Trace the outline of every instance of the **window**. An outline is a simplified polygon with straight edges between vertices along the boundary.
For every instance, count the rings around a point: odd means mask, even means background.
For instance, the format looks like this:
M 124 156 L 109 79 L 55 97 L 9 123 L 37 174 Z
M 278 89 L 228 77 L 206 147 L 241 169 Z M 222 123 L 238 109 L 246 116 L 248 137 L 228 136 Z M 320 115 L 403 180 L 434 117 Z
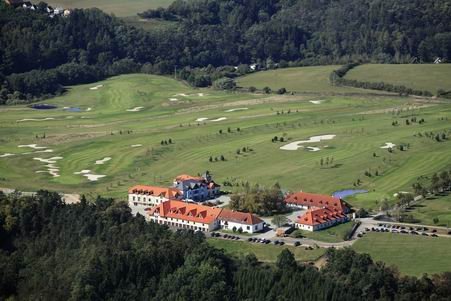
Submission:
M 132 197 L 133 201 L 135 201 L 135 196 Z
M 250 226 L 247 226 L 246 229 L 249 230 L 250 230 Z

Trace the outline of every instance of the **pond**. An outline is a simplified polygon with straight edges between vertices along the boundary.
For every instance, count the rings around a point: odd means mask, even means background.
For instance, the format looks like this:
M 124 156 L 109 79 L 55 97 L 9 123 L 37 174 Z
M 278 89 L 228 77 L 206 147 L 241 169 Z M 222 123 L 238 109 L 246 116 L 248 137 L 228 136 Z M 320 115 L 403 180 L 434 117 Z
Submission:
M 365 190 L 361 190 L 349 189 L 345 189 L 347 190 L 343 190 L 337 191 L 332 194 L 333 196 L 338 198 L 343 199 L 346 197 L 351 196 L 357 194 L 366 193 L 369 191 Z
M 46 110 L 58 108 L 57 107 L 56 105 L 44 104 L 34 104 L 29 106 L 30 107 L 33 109 L 42 110 Z

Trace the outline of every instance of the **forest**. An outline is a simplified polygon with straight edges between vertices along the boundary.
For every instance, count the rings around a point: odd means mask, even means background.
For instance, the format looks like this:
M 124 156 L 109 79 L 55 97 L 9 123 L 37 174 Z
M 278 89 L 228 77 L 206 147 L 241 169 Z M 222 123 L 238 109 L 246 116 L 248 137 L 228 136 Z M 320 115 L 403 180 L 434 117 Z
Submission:
M 367 254 L 358 254 L 350 249 L 337 250 L 329 249 L 326 255 L 329 262 L 320 271 L 311 266 L 296 262 L 292 253 L 287 250 L 282 251 L 274 264 L 260 263 L 253 254 L 242 258 L 231 257 L 207 244 L 203 233 L 196 233 L 186 230 L 173 232 L 164 226 L 146 222 L 142 216 L 132 216 L 127 204 L 100 197 L 89 202 L 83 197 L 78 204 L 65 204 L 57 193 L 41 190 L 34 196 L 22 196 L 19 192 L 8 195 L 0 194 L 0 300 L 227 300 L 448 300 L 451 293 L 451 273 L 430 276 L 426 275 L 420 278 L 400 276 L 397 271 L 380 263 L 375 263 Z
M 451 0 L 396 0 L 392 1 L 374 0 L 248 0 L 176 0 L 166 9 L 162 8 L 143 12 L 140 17 L 163 19 L 172 22 L 175 26 L 161 27 L 147 31 L 133 27 L 113 16 L 108 15 L 97 9 L 74 9 L 70 16 L 50 18 L 45 11 L 46 3 L 40 2 L 36 11 L 13 8 L 1 2 L 0 7 L 0 105 L 34 101 L 62 93 L 65 85 L 87 83 L 114 75 L 135 72 L 171 74 L 177 66 L 179 78 L 186 80 L 194 86 L 208 86 L 225 77 L 232 78 L 251 71 L 248 65 L 256 63 L 257 70 L 293 66 L 336 64 L 345 64 L 351 62 L 408 63 L 433 62 L 438 56 L 445 62 L 451 60 Z

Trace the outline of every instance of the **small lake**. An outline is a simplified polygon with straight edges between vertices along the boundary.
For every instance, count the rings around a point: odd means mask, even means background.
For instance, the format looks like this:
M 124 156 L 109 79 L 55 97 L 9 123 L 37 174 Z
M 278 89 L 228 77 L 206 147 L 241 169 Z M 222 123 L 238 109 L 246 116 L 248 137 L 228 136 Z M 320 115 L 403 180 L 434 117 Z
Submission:
M 338 198 L 343 199 L 346 197 L 351 196 L 357 194 L 366 193 L 369 191 L 365 190 L 361 190 L 349 189 L 345 189 L 347 190 L 343 190 L 337 191 L 332 194 L 333 196 Z
M 28 106 L 33 109 L 42 110 L 56 109 L 57 107 L 56 105 L 44 104 L 35 104 Z

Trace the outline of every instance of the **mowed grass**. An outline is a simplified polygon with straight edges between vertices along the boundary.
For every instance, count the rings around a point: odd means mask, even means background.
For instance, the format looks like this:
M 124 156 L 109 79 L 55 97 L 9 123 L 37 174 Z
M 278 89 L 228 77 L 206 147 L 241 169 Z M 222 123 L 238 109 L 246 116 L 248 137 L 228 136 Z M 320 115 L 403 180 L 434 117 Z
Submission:
M 307 238 L 319 241 L 335 243 L 336 242 L 340 242 L 344 241 L 344 238 L 347 232 L 351 230 L 353 224 L 351 221 L 346 223 L 342 224 L 326 229 L 318 231 L 310 232 L 311 231 L 296 230 L 296 232 Z
M 329 81 L 329 76 L 331 72 L 341 67 L 332 65 L 330 66 L 297 67 L 291 68 L 287 68 L 256 72 L 254 73 L 237 78 L 237 84 L 242 87 L 254 87 L 261 89 L 267 86 L 276 91 L 281 88 L 285 88 L 289 91 L 302 92 L 310 92 L 326 94 L 331 93 L 368 93 L 366 90 L 349 87 L 336 87 L 331 85 Z
M 424 200 L 410 208 L 407 213 L 413 215 L 413 217 L 419 220 L 421 224 L 434 225 L 446 227 L 451 227 L 451 195 L 439 197 L 429 198 Z M 438 221 L 435 225 L 434 218 L 438 218 Z
M 409 88 L 428 91 L 434 94 L 440 89 L 447 91 L 451 90 L 451 64 L 366 64 L 357 67 L 351 70 L 346 74 L 345 78 L 349 79 L 353 79 L 361 81 L 374 82 L 383 82 L 398 85 L 402 85 Z
M 385 262 L 388 265 L 395 265 L 403 275 L 421 276 L 425 273 L 431 274 L 449 271 L 451 266 L 451 238 L 429 237 L 384 233 L 368 233 L 354 244 L 352 248 L 358 252 L 370 254 L 373 260 Z
M 210 89 L 194 89 L 170 78 L 140 74 L 131 74 L 112 78 L 98 83 L 70 87 L 65 95 L 44 101 L 59 106 L 54 110 L 34 110 L 24 106 L 0 107 L 0 155 L 11 153 L 10 157 L 0 157 L 0 187 L 15 188 L 25 191 L 33 191 L 43 188 L 70 193 L 100 194 L 121 199 L 126 197 L 128 187 L 139 183 L 143 184 L 169 186 L 176 175 L 184 173 L 195 174 L 210 170 L 217 182 L 251 183 L 269 186 L 278 181 L 285 190 L 301 190 L 328 194 L 340 189 L 353 188 L 358 178 L 361 182 L 359 189 L 367 189 L 371 193 L 359 195 L 349 201 L 357 207 L 377 208 L 381 199 L 387 197 L 393 200 L 393 193 L 409 189 L 418 176 L 431 174 L 451 164 L 450 141 L 436 142 L 428 138 L 413 137 L 417 132 L 451 132 L 449 120 L 451 113 L 449 102 L 426 103 L 422 100 L 392 96 L 325 96 L 319 105 L 309 102 L 318 99 L 318 95 L 268 95 L 224 92 Z M 287 143 L 322 134 L 336 134 L 335 139 L 307 145 L 319 147 L 320 151 L 313 152 L 302 148 L 294 151 L 280 150 Z M 63 157 L 56 162 L 61 177 L 36 172 L 47 170 L 48 166 L 32 158 L 48 159 L 55 156 Z M 409 150 L 389 152 L 381 148 L 386 142 L 410 144 Z M 18 148 L 18 145 L 36 144 L 50 148 L 53 153 L 38 153 L 30 148 Z M 77 173 L 83 170 L 106 176 L 93 183 Z M 406 125 L 404 120 L 413 116 L 425 119 L 426 123 Z M 63 107 L 80 107 L 81 112 L 68 112 Z M 333 158 L 333 164 L 320 166 L 321 158 L 325 162 L 327 158 Z M 225 161 L 209 162 L 210 157 L 215 157 L 225 156 Z M 378 171 L 379 175 L 370 177 L 365 176 L 367 170 Z M 284 137 L 285 142 L 270 142 L 274 136 Z M 106 157 L 112 158 L 101 166 L 94 163 Z M 170 139 L 175 143 L 161 146 L 161 141 Z M 246 146 L 253 151 L 236 153 Z M 391 125 L 395 119 L 401 124 L 396 127 Z M 127 111 L 142 106 L 140 111 L 133 112 Z M 104 85 L 96 90 L 89 89 L 97 85 Z M 197 118 L 210 118 L 198 123 Z M 40 121 L 21 121 L 24 119 L 37 119 Z
M 166 7 L 170 5 L 174 0 L 129 0 L 125 1 L 121 0 L 51 0 L 47 2 L 54 7 L 58 7 L 69 8 L 73 9 L 76 8 L 98 8 L 109 14 L 114 14 L 119 17 L 133 16 L 140 12 L 142 12 L 149 9 L 161 7 Z
M 266 262 L 275 262 L 278 256 L 283 249 L 288 249 L 293 253 L 297 261 L 314 261 L 320 257 L 325 253 L 325 249 L 320 248 L 306 251 L 304 247 L 284 246 L 279 246 L 271 244 L 266 245 L 266 244 L 251 243 L 243 241 L 233 241 L 222 239 L 211 238 L 207 240 L 209 244 L 219 249 L 223 249 L 225 253 L 239 257 L 242 257 L 252 253 L 261 261 Z

